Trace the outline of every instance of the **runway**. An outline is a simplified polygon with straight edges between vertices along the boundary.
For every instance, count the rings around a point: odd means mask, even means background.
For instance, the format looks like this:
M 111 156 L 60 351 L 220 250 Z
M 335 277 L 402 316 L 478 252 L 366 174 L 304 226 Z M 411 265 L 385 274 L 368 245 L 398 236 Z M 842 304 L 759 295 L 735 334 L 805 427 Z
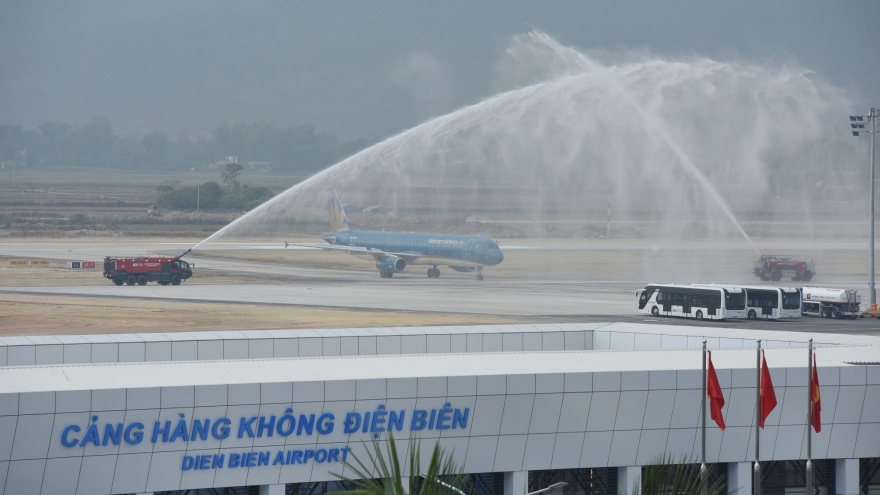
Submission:
M 42 284 L 12 286 L 0 283 L 0 293 L 46 296 L 68 296 L 179 301 L 213 304 L 260 304 L 372 311 L 413 312 L 504 317 L 533 318 L 537 321 L 583 321 L 600 319 L 604 321 L 639 321 L 656 323 L 689 324 L 689 320 L 651 317 L 637 314 L 634 291 L 647 282 L 636 280 L 591 280 L 556 277 L 551 273 L 541 277 L 508 277 L 494 278 L 488 269 L 486 281 L 476 282 L 471 275 L 451 273 L 438 279 L 427 279 L 420 267 L 385 281 L 367 267 L 357 270 L 311 267 L 277 263 L 213 258 L 192 254 L 185 259 L 196 265 L 198 274 L 225 274 L 227 279 L 250 280 L 245 283 L 205 283 L 197 276 L 179 286 L 116 286 L 109 283 L 96 285 L 62 285 Z M 76 259 L 101 262 L 105 253 L 181 253 L 193 245 L 182 243 L 96 242 L 25 242 L 0 244 L 0 256 L 13 258 L 19 256 L 57 260 Z M 788 330 L 859 333 L 880 331 L 880 320 L 867 318 L 853 321 L 836 321 L 808 317 L 786 321 L 750 321 L 700 322 L 699 325 L 722 325 L 743 328 L 784 328 Z M 283 250 L 276 244 L 260 244 L 212 246 L 216 250 Z M 521 249 L 541 249 L 540 245 L 523 245 Z M 565 249 L 576 249 L 569 243 Z

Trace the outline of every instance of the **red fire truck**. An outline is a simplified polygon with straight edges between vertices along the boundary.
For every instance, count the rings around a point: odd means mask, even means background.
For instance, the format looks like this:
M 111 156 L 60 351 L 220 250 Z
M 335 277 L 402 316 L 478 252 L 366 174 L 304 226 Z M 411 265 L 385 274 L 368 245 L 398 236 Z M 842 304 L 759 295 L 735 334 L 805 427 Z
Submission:
M 800 281 L 809 282 L 816 273 L 814 261 L 808 262 L 794 259 L 790 256 L 784 255 L 761 255 L 760 260 L 756 261 L 753 266 L 753 274 L 758 277 L 763 281 L 777 281 L 781 280 L 783 276 L 790 277 L 792 281 Z
M 179 285 L 181 281 L 192 277 L 192 265 L 180 259 L 192 250 L 188 251 L 179 256 L 172 257 L 162 256 L 105 257 L 103 276 L 119 286 L 126 284 L 130 286 L 135 284 L 144 285 L 149 282 L 157 282 L 161 285 Z

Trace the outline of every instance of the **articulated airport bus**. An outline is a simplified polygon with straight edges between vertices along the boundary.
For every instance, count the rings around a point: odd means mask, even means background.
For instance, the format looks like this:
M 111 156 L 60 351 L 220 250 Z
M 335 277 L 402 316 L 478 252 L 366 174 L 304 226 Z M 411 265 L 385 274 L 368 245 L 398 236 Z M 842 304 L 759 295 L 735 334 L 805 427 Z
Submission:
M 732 287 L 670 284 L 650 284 L 636 292 L 639 302 L 639 313 L 657 316 L 671 316 L 700 319 L 724 320 L 728 318 L 742 318 L 746 317 L 745 291 Z
M 801 316 L 801 296 L 797 288 L 788 287 L 741 286 L 746 292 L 746 316 L 750 319 L 768 319 L 797 318 Z

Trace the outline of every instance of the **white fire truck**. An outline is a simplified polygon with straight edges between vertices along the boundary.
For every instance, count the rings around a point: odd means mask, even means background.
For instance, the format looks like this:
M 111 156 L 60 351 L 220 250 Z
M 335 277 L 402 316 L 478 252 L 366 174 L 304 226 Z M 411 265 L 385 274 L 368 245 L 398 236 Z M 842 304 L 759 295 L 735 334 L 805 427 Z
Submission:
M 861 296 L 854 290 L 828 288 L 802 287 L 802 315 L 819 316 L 829 318 L 856 318 L 860 316 L 860 308 Z

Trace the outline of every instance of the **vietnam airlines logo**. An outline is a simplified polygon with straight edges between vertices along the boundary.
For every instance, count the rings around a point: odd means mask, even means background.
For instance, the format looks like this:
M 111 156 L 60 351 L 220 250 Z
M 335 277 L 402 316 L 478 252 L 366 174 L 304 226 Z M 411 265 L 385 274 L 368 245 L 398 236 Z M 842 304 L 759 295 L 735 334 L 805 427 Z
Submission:
M 339 202 L 338 202 L 335 197 L 329 200 L 329 218 L 332 230 L 336 231 L 347 230 L 345 224 L 345 214 Z

